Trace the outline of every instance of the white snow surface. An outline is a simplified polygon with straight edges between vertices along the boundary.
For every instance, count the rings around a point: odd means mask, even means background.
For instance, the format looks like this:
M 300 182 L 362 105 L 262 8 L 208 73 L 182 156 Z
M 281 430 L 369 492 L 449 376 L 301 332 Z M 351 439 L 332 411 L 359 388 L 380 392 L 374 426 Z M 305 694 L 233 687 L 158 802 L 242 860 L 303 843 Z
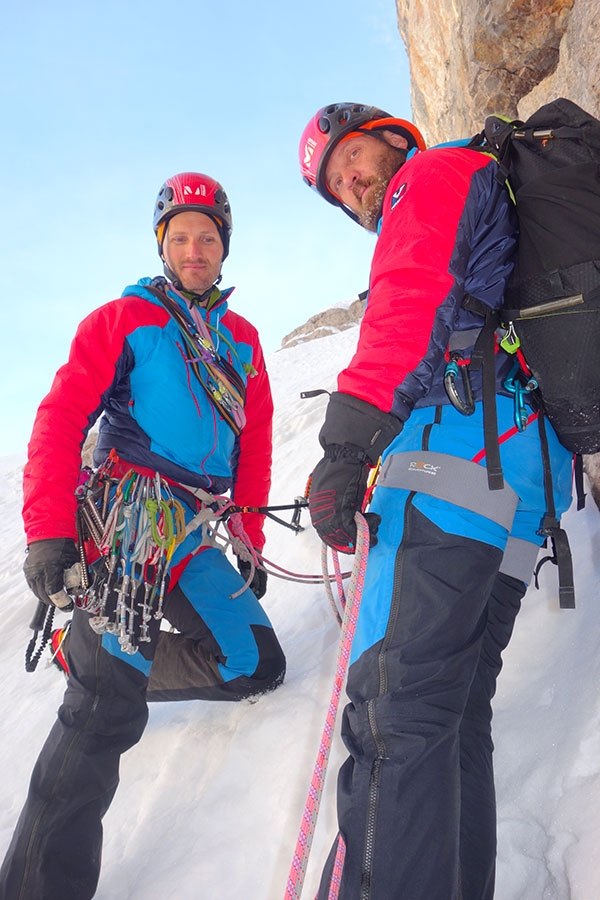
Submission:
M 322 587 L 270 578 L 264 603 L 287 654 L 288 670 L 285 686 L 255 702 L 151 704 L 149 723 L 141 742 L 122 758 L 120 787 L 105 820 L 103 867 L 96 897 L 102 900 L 282 900 L 332 688 L 340 632 Z M 495 703 L 494 735 L 499 827 L 497 900 L 597 900 L 600 896 L 600 601 L 598 595 L 600 514 L 590 498 L 584 512 L 571 509 L 564 519 L 573 552 L 578 608 L 566 611 L 558 609 L 556 568 L 549 564 L 542 569 L 540 590 L 529 589 L 507 653 Z M 31 635 L 28 625 L 36 604 L 21 575 L 25 543 L 20 517 L 22 456 L 0 458 L 0 509 L 2 632 L 1 680 L 3 686 L 1 764 L 0 853 L 3 857 L 26 792 L 31 770 L 65 690 L 62 675 L 43 658 L 35 674 L 24 671 L 24 652 Z M 290 502 L 304 491 L 307 476 L 320 455 L 317 437 L 327 398 L 300 399 L 300 390 L 335 387 L 335 377 L 353 353 L 358 329 L 353 329 L 271 355 L 268 360 L 276 407 L 273 504 Z M 320 573 L 320 542 L 309 527 L 299 535 L 268 521 L 265 555 L 289 571 Z M 345 752 L 336 733 L 303 894 L 313 899 L 322 865 L 335 832 L 335 779 Z

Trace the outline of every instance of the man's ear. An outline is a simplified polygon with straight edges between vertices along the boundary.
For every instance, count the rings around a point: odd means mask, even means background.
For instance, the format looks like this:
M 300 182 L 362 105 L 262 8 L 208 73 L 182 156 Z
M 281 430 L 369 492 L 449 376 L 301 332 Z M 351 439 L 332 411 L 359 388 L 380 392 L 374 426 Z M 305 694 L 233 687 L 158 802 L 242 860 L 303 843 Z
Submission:
M 380 133 L 389 145 L 398 149 L 408 149 L 408 141 L 404 136 L 388 129 L 381 129 Z

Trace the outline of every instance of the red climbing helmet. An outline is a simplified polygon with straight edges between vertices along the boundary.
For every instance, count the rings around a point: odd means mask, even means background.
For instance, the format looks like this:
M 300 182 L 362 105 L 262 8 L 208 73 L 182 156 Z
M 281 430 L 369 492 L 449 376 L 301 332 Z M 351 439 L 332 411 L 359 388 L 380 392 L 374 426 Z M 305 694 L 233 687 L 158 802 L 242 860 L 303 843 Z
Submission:
M 415 125 L 409 121 L 393 117 L 388 113 L 376 107 L 350 103 L 340 103 L 327 106 L 321 109 L 311 118 L 302 135 L 299 148 L 299 157 L 301 173 L 304 181 L 325 199 L 334 205 L 342 206 L 341 201 L 328 190 L 325 183 L 325 169 L 331 154 L 341 139 L 355 132 L 367 132 L 377 129 L 389 129 L 404 136 L 408 142 L 408 148 L 426 149 L 424 138 Z
M 223 260 L 227 257 L 229 249 L 229 241 L 232 230 L 231 208 L 226 194 L 220 183 L 208 176 L 200 173 L 189 172 L 174 175 L 163 184 L 158 194 L 154 210 L 153 225 L 161 252 L 166 224 L 171 217 L 181 211 L 195 211 L 203 213 L 214 220 L 221 237 L 224 249 Z

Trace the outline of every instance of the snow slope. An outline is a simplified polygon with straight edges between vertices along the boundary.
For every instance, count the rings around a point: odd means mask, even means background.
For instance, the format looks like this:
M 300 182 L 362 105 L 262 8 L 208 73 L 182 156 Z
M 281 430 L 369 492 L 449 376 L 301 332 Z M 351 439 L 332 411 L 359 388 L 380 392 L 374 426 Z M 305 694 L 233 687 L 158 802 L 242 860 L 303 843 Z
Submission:
M 104 863 L 97 896 L 101 900 L 282 900 L 332 686 L 339 631 L 322 588 L 271 578 L 265 603 L 288 657 L 288 676 L 283 688 L 255 703 L 227 704 L 178 703 L 151 706 L 149 725 L 141 743 L 122 758 L 122 784 L 105 819 Z M 556 571 L 550 564 L 541 570 L 541 589 L 529 591 L 507 654 L 495 706 L 496 769 L 499 806 L 499 846 L 497 900 L 597 900 L 600 895 L 600 653 L 599 556 L 592 551 L 600 535 L 600 516 L 592 502 L 585 511 L 565 516 L 576 572 L 577 610 L 558 610 Z M 35 674 L 25 674 L 23 661 L 34 603 L 21 574 L 24 546 L 20 517 L 21 457 L 0 458 L 0 538 L 3 549 L 0 570 L 3 636 L 0 676 L 3 688 L 0 764 L 4 776 L 0 809 L 0 856 L 4 853 L 25 794 L 31 769 L 55 715 L 65 685 L 60 674 L 43 660 Z M 276 404 L 274 484 L 270 502 L 284 504 L 303 492 L 308 473 L 320 455 L 317 437 L 327 398 L 299 399 L 300 390 L 335 387 L 335 376 L 352 354 L 357 332 L 350 330 L 274 354 L 268 360 Z M 320 572 L 320 543 L 309 528 L 299 535 L 269 522 L 266 557 L 295 572 Z M 303 896 L 313 899 L 321 866 L 335 832 L 335 773 L 345 754 L 338 738 L 334 746 Z

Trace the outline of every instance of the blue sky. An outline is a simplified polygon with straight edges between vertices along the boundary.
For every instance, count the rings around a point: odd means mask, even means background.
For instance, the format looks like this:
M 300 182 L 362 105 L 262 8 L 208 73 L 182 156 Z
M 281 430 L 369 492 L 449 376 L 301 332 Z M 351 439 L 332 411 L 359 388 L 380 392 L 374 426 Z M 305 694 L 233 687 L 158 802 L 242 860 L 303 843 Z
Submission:
M 224 267 L 223 285 L 237 285 L 231 304 L 258 326 L 266 353 L 276 351 L 283 336 L 318 311 L 351 298 L 366 287 L 374 238 L 307 189 L 298 175 L 297 144 L 306 122 L 319 107 L 339 100 L 372 103 L 402 117 L 410 117 L 408 62 L 398 30 L 394 0 L 327 0 L 304 11 L 298 4 L 225 0 L 220 3 L 103 0 L 101 4 L 23 0 L 4 10 L 0 89 L 5 130 L 2 142 L 0 241 L 3 277 L 2 321 L 0 331 L 2 370 L 0 456 L 25 450 L 37 406 L 66 356 L 75 328 L 83 316 L 143 276 L 161 273 L 151 223 L 155 196 L 166 177 L 183 170 L 203 171 L 222 181 L 232 204 L 234 228 L 230 255 Z

